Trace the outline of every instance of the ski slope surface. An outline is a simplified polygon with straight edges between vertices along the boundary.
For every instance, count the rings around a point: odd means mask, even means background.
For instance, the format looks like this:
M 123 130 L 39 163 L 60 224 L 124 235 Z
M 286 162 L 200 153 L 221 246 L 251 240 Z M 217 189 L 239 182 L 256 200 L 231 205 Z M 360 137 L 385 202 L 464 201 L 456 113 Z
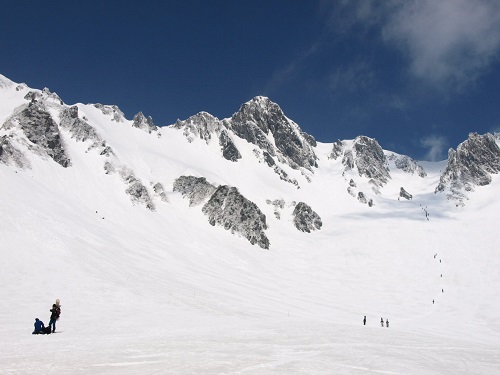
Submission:
M 131 172 L 152 192 L 151 183 L 159 182 L 165 187 L 166 200 L 154 199 L 154 211 L 130 199 L 119 173 L 105 174 L 106 157 L 84 142 L 76 142 L 68 131 L 60 128 L 62 142 L 72 164 L 66 169 L 47 156 L 36 154 L 19 130 L 0 128 L 0 136 L 8 135 L 27 158 L 28 168 L 0 164 L 0 302 L 0 374 L 496 374 L 500 373 L 500 257 L 498 239 L 500 176 L 493 174 L 491 183 L 470 192 L 464 206 L 457 205 L 435 190 L 447 162 L 420 162 L 428 175 L 424 178 L 391 167 L 391 180 L 372 196 L 373 207 L 363 204 L 345 191 L 350 178 L 356 179 L 358 189 L 368 191 L 370 183 L 329 156 L 333 144 L 316 144 L 317 166 L 311 173 L 280 165 L 301 188 L 280 179 L 274 171 L 254 156 L 254 145 L 236 136 L 233 140 L 243 156 L 237 163 L 221 158 L 218 143 L 187 139 L 181 130 L 169 126 L 152 133 L 131 126 L 131 120 L 117 120 L 93 105 L 78 103 L 78 112 L 113 150 L 116 165 Z M 269 250 L 251 244 L 244 237 L 209 223 L 200 206 L 192 206 L 173 186 L 174 180 L 183 175 L 205 177 L 211 184 L 234 186 L 266 214 Z M 25 105 L 28 89 L 0 76 L 0 124 L 4 124 L 18 107 Z M 322 229 L 309 233 L 297 231 L 292 222 L 293 202 L 306 202 L 322 218 Z M 36 317 L 49 324 L 50 307 L 58 297 L 63 309 L 54 335 L 31 335 Z M 70 107 L 47 98 L 46 106 L 57 123 L 61 108 Z M 414 196 L 412 200 L 398 199 L 401 185 Z M 271 200 L 284 200 L 278 216 Z M 390 323 L 381 328 L 380 319 Z

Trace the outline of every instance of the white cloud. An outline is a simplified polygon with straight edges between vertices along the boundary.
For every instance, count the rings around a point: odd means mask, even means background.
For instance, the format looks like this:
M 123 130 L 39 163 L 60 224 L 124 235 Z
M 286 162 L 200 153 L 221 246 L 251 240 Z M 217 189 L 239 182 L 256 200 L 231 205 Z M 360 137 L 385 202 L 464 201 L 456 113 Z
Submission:
M 489 67 L 498 56 L 500 48 L 500 2 L 496 0 L 420 0 L 402 2 L 398 7 L 391 8 L 382 30 L 385 42 L 395 44 L 408 55 L 410 62 L 410 72 L 416 77 L 447 89 L 451 87 L 459 89 L 472 82 Z
M 447 145 L 447 141 L 445 137 L 434 135 L 432 135 L 421 139 L 421 146 L 428 149 L 426 156 L 426 160 L 433 161 L 437 161 L 444 160 L 446 157 Z

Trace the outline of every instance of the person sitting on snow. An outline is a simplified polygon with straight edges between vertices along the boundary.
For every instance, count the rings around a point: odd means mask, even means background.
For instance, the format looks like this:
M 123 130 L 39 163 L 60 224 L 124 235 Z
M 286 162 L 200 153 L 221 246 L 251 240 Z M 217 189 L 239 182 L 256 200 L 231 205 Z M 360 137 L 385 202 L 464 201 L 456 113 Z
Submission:
M 45 327 L 43 321 L 42 321 L 37 318 L 35 320 L 34 326 L 34 330 L 32 334 L 44 334 Z

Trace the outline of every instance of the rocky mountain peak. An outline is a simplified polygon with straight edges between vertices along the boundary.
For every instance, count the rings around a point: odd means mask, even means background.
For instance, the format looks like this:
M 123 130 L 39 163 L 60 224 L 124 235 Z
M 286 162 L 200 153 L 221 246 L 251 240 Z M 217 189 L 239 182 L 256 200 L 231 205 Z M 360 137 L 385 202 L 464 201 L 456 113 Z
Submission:
M 456 150 L 450 149 L 448 153 L 448 162 L 446 170 L 442 175 L 438 186 L 435 192 L 449 191 L 448 199 L 455 199 L 461 204 L 466 197 L 464 192 L 473 191 L 475 186 L 479 186 L 488 185 L 491 181 L 491 175 L 500 172 L 500 149 L 494 136 L 488 133 L 483 135 L 475 133 L 470 133 L 468 139 L 460 144 Z
M 358 136 L 354 141 L 353 147 L 354 155 L 354 162 L 358 170 L 359 175 L 372 179 L 377 186 L 382 186 L 387 183 L 390 178 L 388 163 L 382 148 L 376 140 L 365 136 Z
M 287 118 L 279 106 L 266 97 L 258 96 L 243 104 L 238 111 L 231 118 L 226 124 L 236 135 L 258 146 L 261 150 L 265 151 L 271 156 L 277 156 L 281 158 L 294 169 L 303 168 L 310 170 L 314 167 L 317 167 L 316 158 L 313 148 L 315 142 L 314 138 L 306 136 L 295 122 Z
M 133 118 L 133 122 L 132 126 L 148 132 L 150 133 L 153 131 L 157 131 L 158 127 L 154 124 L 151 115 L 146 118 L 142 112 L 138 112 Z

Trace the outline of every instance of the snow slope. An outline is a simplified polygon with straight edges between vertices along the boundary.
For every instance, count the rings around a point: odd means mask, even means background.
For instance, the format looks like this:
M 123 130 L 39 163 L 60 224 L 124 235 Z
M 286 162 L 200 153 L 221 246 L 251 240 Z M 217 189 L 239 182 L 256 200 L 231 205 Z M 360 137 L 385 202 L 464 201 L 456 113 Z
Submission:
M 160 374 L 344 374 L 384 373 L 389 374 L 496 374 L 500 368 L 500 346 L 498 223 L 500 178 L 494 174 L 492 184 L 475 189 L 465 207 L 457 207 L 434 191 L 445 163 L 422 163 L 428 175 L 425 179 L 391 168 L 391 179 L 380 195 L 373 195 L 375 207 L 365 206 L 345 192 L 350 173 L 344 173 L 340 161 L 327 158 L 332 144 L 318 144 L 315 151 L 319 159 L 310 183 L 299 170 L 286 169 L 302 188 L 280 180 L 274 172 L 256 158 L 244 157 L 236 163 L 223 159 L 216 144 L 194 139 L 191 143 L 176 128 L 160 128 L 161 137 L 132 127 L 130 120 L 117 121 L 92 105 L 77 104 L 79 111 L 107 142 L 122 166 L 128 169 L 151 190 L 150 182 L 160 182 L 165 188 L 169 202 L 155 201 L 155 212 L 132 202 L 119 175 L 103 173 L 106 158 L 61 130 L 61 136 L 72 165 L 65 169 L 51 159 L 27 152 L 31 168 L 22 169 L 0 164 L 1 257 L 0 270 L 0 373 L 5 374 L 41 373 Z M 262 249 L 220 227 L 211 227 L 199 207 L 191 207 L 171 186 L 180 175 L 204 176 L 210 183 L 234 185 L 266 214 L 271 250 Z M 322 230 L 304 234 L 293 227 L 290 202 L 306 201 L 322 218 Z M 10 116 L 14 108 L 26 103 L 27 88 L 15 90 L 16 85 L 0 76 L 0 125 Z M 35 316 L 48 323 L 49 309 L 56 297 L 62 301 L 62 314 L 55 336 L 31 336 Z M 283 199 L 286 203 L 279 221 L 266 200 Z M 254 146 L 239 138 L 234 139 L 242 155 L 251 155 Z M 398 200 L 400 186 L 413 194 L 413 201 Z M 380 317 L 390 320 L 390 328 L 380 328 Z M 358 189 L 368 189 L 368 182 L 359 178 Z M 50 112 L 58 119 L 57 105 Z M 361 325 L 366 314 L 367 326 Z

